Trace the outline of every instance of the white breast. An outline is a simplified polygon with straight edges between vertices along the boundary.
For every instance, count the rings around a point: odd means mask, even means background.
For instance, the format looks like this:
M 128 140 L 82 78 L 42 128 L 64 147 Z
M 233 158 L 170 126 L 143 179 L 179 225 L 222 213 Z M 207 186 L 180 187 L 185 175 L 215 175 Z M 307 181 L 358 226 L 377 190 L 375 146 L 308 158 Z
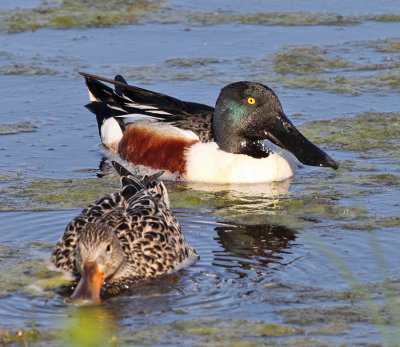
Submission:
M 270 154 L 267 158 L 256 159 L 247 155 L 229 153 L 221 150 L 215 142 L 210 143 L 197 143 L 190 147 L 187 154 L 187 174 L 185 178 L 190 181 L 221 183 L 253 183 L 262 182 L 281 181 L 292 176 L 296 169 L 296 163 L 294 157 L 282 150 L 282 152 Z

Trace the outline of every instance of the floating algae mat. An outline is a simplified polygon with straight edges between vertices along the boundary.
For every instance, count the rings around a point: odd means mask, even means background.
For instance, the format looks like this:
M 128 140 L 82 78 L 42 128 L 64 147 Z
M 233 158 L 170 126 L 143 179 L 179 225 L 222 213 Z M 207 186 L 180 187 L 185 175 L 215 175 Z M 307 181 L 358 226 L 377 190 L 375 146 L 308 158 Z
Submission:
M 29 30 L 34 30 L 45 27 L 58 28 L 86 27 L 95 26 L 103 27 L 127 24 L 138 23 L 146 11 L 151 11 L 159 8 L 163 6 L 164 1 L 148 0 L 114 0 L 110 1 L 102 0 L 85 1 L 73 0 L 64 0 L 58 3 L 49 5 L 45 1 L 41 6 L 28 9 L 22 9 L 0 10 L 0 30 L 4 31 L 15 32 Z
M 328 56 L 324 51 L 323 47 L 313 46 L 301 46 L 299 47 L 290 47 L 286 50 L 273 55 L 274 69 L 277 73 L 284 74 L 306 75 L 310 73 L 314 73 L 329 72 L 336 68 L 343 68 L 351 66 L 351 63 L 345 60 L 335 59 Z
M 83 1 L 75 0 L 63 0 L 51 3 L 45 2 L 37 7 L 22 9 L 0 9 L 0 30 L 11 32 L 34 30 L 45 27 L 58 28 L 89 27 L 104 27 L 131 24 L 159 23 L 166 24 L 186 23 L 192 25 L 211 25 L 229 23 L 260 25 L 302 26 L 325 25 L 343 26 L 360 24 L 366 21 L 387 22 L 400 22 L 399 14 L 361 15 L 343 15 L 336 13 L 296 11 L 286 12 L 266 12 L 237 14 L 220 11 L 208 12 L 171 10 L 164 0 L 87 0 Z
M 0 183 L 4 183 L 0 188 L 0 210 L 47 210 L 71 208 L 85 206 L 91 203 L 104 195 L 112 193 L 119 189 L 119 181 L 116 177 L 110 180 L 100 182 L 97 178 L 58 179 L 23 177 L 17 174 L 18 182 L 19 183 L 15 184 L 15 176 L 14 174 L 0 176 Z
M 0 257 L 2 260 L 0 263 L 0 298 L 5 298 L 12 292 L 18 292 L 27 295 L 36 295 L 42 297 L 54 298 L 57 295 L 55 290 L 62 286 L 70 283 L 62 272 L 58 272 L 50 270 L 50 263 L 49 258 L 38 257 L 38 254 L 45 253 L 50 253 L 53 247 L 53 243 L 47 242 L 35 242 L 31 241 L 17 246 L 0 245 Z
M 339 118 L 323 121 L 316 121 L 300 126 L 305 135 L 313 138 L 313 141 L 319 144 L 328 145 L 333 148 L 340 150 L 358 151 L 360 154 L 369 151 L 379 151 L 379 156 L 390 157 L 397 157 L 400 149 L 400 143 L 398 140 L 400 137 L 400 112 L 394 112 L 382 113 L 376 112 L 365 112 L 354 117 L 348 118 Z
M 36 131 L 37 127 L 36 125 L 29 121 L 22 121 L 20 122 L 8 124 L 0 124 L 0 135 L 6 135 L 15 134 L 23 132 L 32 132 Z

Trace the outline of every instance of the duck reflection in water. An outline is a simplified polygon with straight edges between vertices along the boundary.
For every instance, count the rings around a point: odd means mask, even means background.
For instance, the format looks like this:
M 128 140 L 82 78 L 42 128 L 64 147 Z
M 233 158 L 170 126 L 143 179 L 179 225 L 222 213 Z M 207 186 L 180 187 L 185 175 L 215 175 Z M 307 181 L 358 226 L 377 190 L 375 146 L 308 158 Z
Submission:
M 242 277 L 247 277 L 247 273 L 240 270 L 251 270 L 263 274 L 269 271 L 269 269 L 287 265 L 285 261 L 285 254 L 292 254 L 289 250 L 294 244 L 296 231 L 283 226 L 266 224 L 256 225 L 232 224 L 215 227 L 218 236 L 214 239 L 222 246 L 223 250 L 214 251 L 214 265 L 224 267 Z

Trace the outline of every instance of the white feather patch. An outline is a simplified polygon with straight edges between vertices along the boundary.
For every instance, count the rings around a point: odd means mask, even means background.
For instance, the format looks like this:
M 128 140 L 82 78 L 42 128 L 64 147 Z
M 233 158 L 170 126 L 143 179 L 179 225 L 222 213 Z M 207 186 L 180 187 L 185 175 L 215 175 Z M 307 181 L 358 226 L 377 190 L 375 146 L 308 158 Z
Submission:
M 158 109 L 157 107 L 144 104 L 140 104 L 132 102 L 124 104 L 128 107 L 133 107 L 139 109 L 147 110 L 151 110 Z
M 114 151 L 116 151 L 118 145 L 123 135 L 122 129 L 117 121 L 117 120 L 112 117 L 107 119 L 103 122 L 103 123 L 101 127 L 101 140 L 104 145 L 110 149 Z
M 108 105 L 108 109 L 109 108 L 123 112 L 126 112 L 123 108 L 113 105 L 108 104 L 107 107 Z
M 271 154 L 266 158 L 257 159 L 246 155 L 229 153 L 221 150 L 215 142 L 210 143 L 197 143 L 190 147 L 187 152 L 187 174 L 185 178 L 190 181 L 221 183 L 254 183 L 278 181 L 284 180 L 292 176 L 296 169 L 296 162 L 294 157 L 287 152 L 282 150 L 280 153 L 275 153 Z
M 137 113 L 139 114 L 129 114 L 117 116 L 116 117 L 125 119 L 124 120 L 124 123 L 127 124 L 136 122 L 144 120 L 153 121 L 157 121 L 161 119 L 153 116 L 141 114 Z
M 89 99 L 92 103 L 93 102 L 99 101 L 99 99 L 95 98 L 95 97 L 88 88 L 89 98 Z
M 168 115 L 172 115 L 172 114 L 165 111 L 159 110 L 149 110 L 148 112 L 153 114 Z

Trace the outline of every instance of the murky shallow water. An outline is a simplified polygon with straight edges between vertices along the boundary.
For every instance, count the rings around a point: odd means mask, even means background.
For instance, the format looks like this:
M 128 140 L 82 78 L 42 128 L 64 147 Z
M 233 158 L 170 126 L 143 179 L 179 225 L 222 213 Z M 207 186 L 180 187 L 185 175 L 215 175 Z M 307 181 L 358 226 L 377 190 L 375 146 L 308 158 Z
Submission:
M 0 132 L 0 330 L 9 330 L 9 338 L 20 329 L 25 333 L 13 339 L 50 344 L 83 342 L 95 338 L 119 345 L 140 344 L 163 345 L 325 345 L 389 344 L 399 338 L 399 291 L 400 165 L 399 152 L 400 118 L 399 79 L 400 48 L 396 36 L 400 22 L 371 22 L 342 26 L 275 26 L 233 23 L 189 26 L 183 23 L 66 30 L 43 29 L 15 34 L 0 33 L 0 83 L 3 87 Z M 277 185 L 232 186 L 168 183 L 172 203 L 190 244 L 202 257 L 194 266 L 178 274 L 141 286 L 124 296 L 108 300 L 98 308 L 79 308 L 63 303 L 69 289 L 61 277 L 46 268 L 52 247 L 66 225 L 86 204 L 118 187 L 116 176 L 96 177 L 101 156 L 95 119 L 82 107 L 87 101 L 87 94 L 79 70 L 110 76 L 121 71 L 134 83 L 184 99 L 213 104 L 221 86 L 234 80 L 255 79 L 270 85 L 279 95 L 285 111 L 301 129 L 342 163 L 338 172 L 315 168 L 301 168 L 293 179 Z M 357 6 L 315 10 L 352 14 L 397 12 L 396 4 L 388 1 L 385 10 L 367 4 L 363 12 Z M 218 11 L 210 1 L 203 9 L 183 3 L 169 4 L 171 10 Z M 287 4 L 274 2 L 269 9 L 265 4 L 258 12 L 290 10 Z M 250 13 L 234 2 L 227 11 Z M 291 10 L 309 10 L 311 1 Z M 372 79 L 338 79 L 349 76 L 363 78 L 370 73 Z

